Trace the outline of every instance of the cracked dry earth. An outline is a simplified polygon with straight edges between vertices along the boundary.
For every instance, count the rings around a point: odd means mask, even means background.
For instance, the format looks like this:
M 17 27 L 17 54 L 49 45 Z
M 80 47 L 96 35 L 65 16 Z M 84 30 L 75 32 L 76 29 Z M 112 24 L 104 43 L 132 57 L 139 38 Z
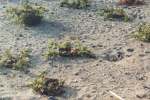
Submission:
M 37 2 L 43 4 L 48 5 L 49 11 L 51 15 L 46 17 L 44 21 L 40 25 L 36 27 L 26 28 L 20 27 L 11 23 L 6 19 L 4 11 L 5 7 L 0 7 L 0 53 L 9 48 L 16 53 L 21 49 L 26 47 L 32 49 L 32 56 L 33 67 L 28 69 L 28 72 L 22 72 L 4 68 L 0 68 L 0 96 L 6 99 L 25 100 L 49 100 L 58 100 L 117 100 L 108 91 L 112 91 L 118 95 L 126 100 L 150 100 L 150 44 L 143 42 L 137 40 L 131 36 L 131 32 L 135 30 L 140 22 L 150 22 L 150 4 L 149 0 L 146 1 L 148 5 L 124 7 L 127 12 L 135 16 L 133 22 L 108 21 L 104 21 L 102 17 L 97 15 L 96 10 L 102 7 L 107 5 L 114 6 L 114 3 L 107 2 L 105 3 L 100 0 L 93 0 L 90 7 L 86 10 L 79 10 L 64 8 L 59 7 L 60 0 L 40 0 Z M 57 40 L 66 36 L 77 37 L 86 45 L 97 55 L 97 59 L 79 58 L 56 58 L 54 61 L 52 67 L 51 61 L 44 61 L 42 55 L 47 49 L 47 42 L 49 38 L 54 38 Z M 31 88 L 27 87 L 27 84 L 31 81 L 41 72 L 46 70 L 48 71 L 48 76 L 52 78 L 56 78 L 65 80 L 65 84 L 67 88 L 65 90 L 66 92 L 60 97 L 45 97 L 34 93 Z

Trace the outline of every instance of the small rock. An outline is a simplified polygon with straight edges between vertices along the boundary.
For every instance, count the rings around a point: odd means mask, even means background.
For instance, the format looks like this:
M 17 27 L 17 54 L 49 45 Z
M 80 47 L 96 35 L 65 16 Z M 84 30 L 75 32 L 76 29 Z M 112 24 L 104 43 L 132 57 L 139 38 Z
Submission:
M 23 35 L 21 34 L 19 34 L 19 37 L 23 37 Z
M 92 96 L 89 94 L 87 94 L 86 97 L 89 98 Z
M 47 98 L 49 99 L 47 100 L 59 100 L 55 97 L 53 96 L 51 96 Z
M 99 64 L 94 65 L 97 66 L 99 66 Z
M 146 55 L 144 54 L 139 54 L 140 57 L 144 57 Z
M 30 70 L 25 70 L 24 73 L 26 74 L 30 73 Z
M 16 40 L 19 40 L 19 37 L 17 37 Z
M 89 17 L 92 17 L 91 13 L 90 15 L 89 13 Z
M 94 48 L 97 46 L 93 45 L 91 46 Z
M 145 92 L 143 93 L 139 93 L 135 96 L 141 99 L 146 97 L 147 96 Z
M 145 45 L 141 43 L 140 46 L 143 47 Z
M 127 54 L 126 57 L 131 57 L 132 55 L 131 54 Z
M 80 74 L 79 70 L 78 72 L 75 72 L 74 75 L 76 75 L 76 76 Z
M 150 84 L 146 84 L 142 87 L 145 89 L 150 89 Z
M 139 80 L 146 80 L 147 78 L 147 77 L 141 74 L 139 74 L 135 77 Z
M 139 16 L 139 19 L 142 19 L 143 17 L 144 16 Z
M 97 45 L 99 47 L 103 47 L 103 45 L 99 45 L 101 44 Z
M 145 51 L 146 54 L 149 54 L 150 52 L 150 51 Z
M 101 60 L 100 58 L 99 62 L 103 62 L 102 58 Z
M 116 50 L 113 50 L 109 51 L 105 53 L 104 52 L 103 58 L 109 61 L 118 61 L 123 59 L 124 57 L 124 53 L 121 51 Z
M 69 65 L 65 65 L 65 68 L 68 68 L 72 66 L 68 64 Z
M 126 50 L 129 52 L 133 52 L 135 50 L 131 48 L 130 48 Z
M 8 73 L 6 72 L 4 72 L 3 75 L 8 75 Z
M 19 78 L 22 78 L 24 76 L 20 75 L 19 74 Z

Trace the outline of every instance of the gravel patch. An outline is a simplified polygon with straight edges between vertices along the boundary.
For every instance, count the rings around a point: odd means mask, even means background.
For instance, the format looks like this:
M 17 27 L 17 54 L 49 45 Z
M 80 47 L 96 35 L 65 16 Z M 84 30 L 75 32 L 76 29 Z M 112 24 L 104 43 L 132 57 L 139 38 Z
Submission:
M 150 48 L 150 44 L 141 42 L 136 40 L 131 36 L 131 32 L 135 30 L 140 22 L 150 22 L 150 5 L 149 1 L 146 5 L 141 6 L 123 7 L 129 14 L 133 16 L 134 20 L 131 22 L 109 21 L 104 21 L 102 17 L 97 15 L 97 10 L 107 5 L 116 6 L 115 3 L 107 2 L 101 2 L 104 0 L 93 0 L 90 7 L 87 9 L 79 10 L 75 9 L 71 9 L 59 7 L 60 1 L 58 0 L 38 0 L 38 3 L 42 3 L 43 5 L 47 5 L 49 12 L 43 22 L 39 26 L 35 27 L 25 28 L 11 23 L 6 19 L 4 11 L 5 7 L 3 2 L 0 6 L 0 26 L 0 53 L 7 49 L 11 48 L 15 54 L 22 48 L 32 48 L 32 53 L 34 65 L 33 68 L 28 68 L 29 72 L 27 73 L 17 71 L 4 68 L 0 69 L 0 96 L 6 97 L 11 96 L 9 97 L 15 96 L 16 98 L 25 97 L 30 97 L 25 100 L 32 100 L 35 96 L 36 100 L 47 100 L 47 97 L 40 96 L 32 91 L 27 85 L 31 81 L 41 72 L 47 70 L 49 71 L 48 76 L 53 78 L 64 79 L 66 83 L 66 85 L 70 88 L 66 88 L 66 93 L 61 97 L 57 97 L 61 100 L 110 100 L 114 98 L 109 94 L 110 90 L 117 94 L 126 100 L 149 100 L 150 96 L 149 92 L 150 90 L 148 85 L 147 85 L 150 81 L 150 77 L 149 73 L 150 69 L 150 54 L 149 52 Z M 98 57 L 97 59 L 79 58 L 59 58 L 54 60 L 53 64 L 52 66 L 51 61 L 45 61 L 42 55 L 47 49 L 47 42 L 49 38 L 53 38 L 57 40 L 65 36 L 72 36 L 77 37 L 86 45 L 92 49 L 92 50 Z M 107 61 L 102 57 L 105 52 L 107 53 L 106 57 L 116 57 L 117 62 Z M 120 51 L 108 52 L 107 51 L 116 49 L 114 48 L 121 48 L 121 54 Z

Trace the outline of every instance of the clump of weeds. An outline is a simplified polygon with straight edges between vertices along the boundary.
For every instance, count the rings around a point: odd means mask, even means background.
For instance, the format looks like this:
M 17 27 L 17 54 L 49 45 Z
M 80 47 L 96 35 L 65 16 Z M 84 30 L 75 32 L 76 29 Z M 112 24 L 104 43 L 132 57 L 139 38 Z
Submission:
M 4 67 L 13 69 L 18 70 L 24 70 L 29 67 L 31 66 L 30 55 L 30 50 L 28 49 L 23 49 L 22 52 L 21 50 L 19 54 L 15 55 L 12 54 L 10 49 L 6 50 L 0 57 L 0 67 Z
M 61 56 L 62 57 L 84 57 L 95 58 L 95 56 L 88 47 L 84 46 L 81 42 L 77 40 L 78 41 L 74 40 L 75 41 L 68 40 L 58 41 L 54 41 L 50 40 L 49 43 L 48 50 L 45 55 L 47 59 L 51 57 Z
M 131 20 L 131 19 L 128 15 L 124 10 L 125 9 L 119 8 L 113 8 L 107 7 L 103 9 L 102 8 L 99 12 L 98 10 L 98 15 L 100 15 L 104 17 L 104 20 L 119 20 L 127 22 Z
M 150 42 L 150 24 L 148 23 L 144 23 L 140 25 L 137 31 L 133 32 L 133 33 L 136 39 L 137 38 L 139 40 L 147 42 Z
M 40 5 L 34 4 L 30 4 L 29 1 L 24 2 L 23 4 L 16 6 L 12 6 L 8 7 L 6 11 L 7 17 L 13 21 L 14 22 L 20 25 L 30 26 L 34 26 L 40 24 L 44 16 L 44 13 L 47 11 L 46 8 Z
M 89 4 L 89 0 L 62 0 L 60 6 L 63 7 L 76 8 L 77 9 L 86 8 Z
M 62 95 L 63 92 L 64 94 L 64 89 L 63 91 L 64 85 L 64 81 L 58 79 L 50 78 L 46 77 L 47 72 L 46 74 L 46 72 L 42 72 L 30 85 L 35 92 L 41 94 L 41 95 L 54 96 L 58 96 Z

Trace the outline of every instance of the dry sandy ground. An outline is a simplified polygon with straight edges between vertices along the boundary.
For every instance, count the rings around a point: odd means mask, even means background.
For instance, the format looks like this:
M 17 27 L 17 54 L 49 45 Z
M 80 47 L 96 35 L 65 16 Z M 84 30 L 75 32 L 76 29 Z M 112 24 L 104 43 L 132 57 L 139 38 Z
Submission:
M 14 100 L 47 100 L 47 97 L 42 97 L 37 94 L 33 93 L 31 89 L 26 86 L 30 81 L 34 79 L 36 75 L 43 71 L 48 70 L 49 77 L 53 78 L 64 79 L 66 86 L 66 92 L 63 96 L 58 98 L 60 100 L 115 100 L 108 91 L 112 91 L 126 100 L 150 100 L 150 44 L 142 42 L 136 40 L 131 36 L 131 32 L 134 31 L 140 22 L 150 22 L 150 3 L 147 3 L 147 5 L 135 7 L 123 7 L 126 11 L 134 16 L 133 22 L 108 21 L 104 21 L 102 17 L 97 15 L 96 10 L 104 6 L 109 5 L 115 5 L 109 2 L 105 3 L 100 0 L 93 0 L 90 7 L 86 10 L 77 10 L 65 8 L 60 8 L 59 6 L 60 0 L 50 0 L 44 1 L 44 0 L 40 3 L 48 5 L 50 12 L 50 16 L 46 15 L 46 19 L 42 23 L 42 24 L 36 27 L 26 28 L 20 27 L 16 25 L 11 24 L 5 17 L 3 13 L 4 8 L 0 8 L 0 53 L 9 48 L 16 53 L 21 49 L 26 47 L 32 49 L 32 57 L 33 67 L 28 69 L 28 73 L 13 70 L 4 68 L 0 68 L 0 96 L 3 97 L 15 96 L 17 98 Z M 97 59 L 79 58 L 56 58 L 52 67 L 51 61 L 47 62 L 43 60 L 42 55 L 47 49 L 47 42 L 49 38 L 55 38 L 56 40 L 61 38 L 65 36 L 70 36 L 79 37 L 83 44 L 89 46 L 92 50 L 98 57 Z M 109 61 L 103 57 L 109 55 L 116 55 L 118 51 L 123 53 L 123 58 L 116 62 Z

